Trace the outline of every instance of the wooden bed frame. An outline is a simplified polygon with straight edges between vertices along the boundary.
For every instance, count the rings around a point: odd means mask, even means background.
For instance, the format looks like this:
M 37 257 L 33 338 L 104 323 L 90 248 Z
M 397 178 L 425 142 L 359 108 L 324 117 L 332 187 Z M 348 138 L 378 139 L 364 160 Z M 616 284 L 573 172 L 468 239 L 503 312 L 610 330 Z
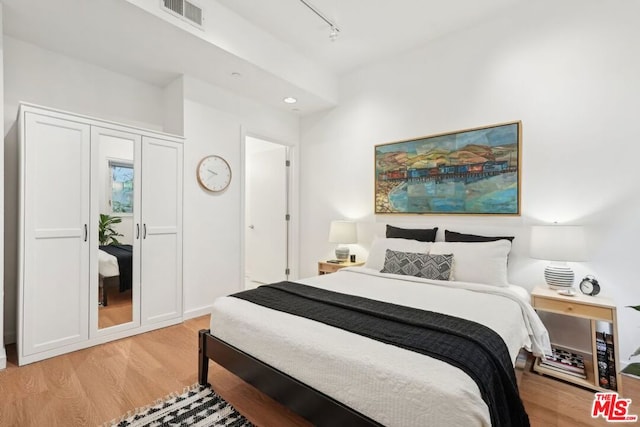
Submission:
M 347 425 L 351 427 L 380 426 L 382 425 L 317 390 L 274 368 L 215 337 L 207 330 L 199 330 L 199 356 L 198 379 L 200 385 L 208 385 L 208 368 L 210 359 L 308 420 L 316 426 L 326 426 Z

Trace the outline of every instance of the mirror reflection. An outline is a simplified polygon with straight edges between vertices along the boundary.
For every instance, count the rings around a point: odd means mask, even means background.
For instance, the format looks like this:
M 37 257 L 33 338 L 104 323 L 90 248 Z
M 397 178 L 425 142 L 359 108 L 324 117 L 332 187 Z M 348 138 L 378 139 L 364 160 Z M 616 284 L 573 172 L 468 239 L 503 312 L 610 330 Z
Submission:
M 133 215 L 134 211 L 134 146 L 132 141 L 111 136 L 101 135 L 99 146 L 99 154 L 100 176 L 105 182 L 99 182 L 99 246 L 98 250 L 99 274 L 98 328 L 105 328 L 131 322 L 133 317 L 132 281 L 134 264 L 133 259 L 134 227 Z

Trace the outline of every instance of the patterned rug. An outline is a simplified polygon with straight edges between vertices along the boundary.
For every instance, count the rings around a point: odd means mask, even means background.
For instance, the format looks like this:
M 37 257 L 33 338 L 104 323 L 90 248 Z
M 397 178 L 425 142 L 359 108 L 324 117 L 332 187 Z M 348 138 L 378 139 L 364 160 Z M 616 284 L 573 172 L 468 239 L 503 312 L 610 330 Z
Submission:
M 202 427 L 217 426 L 238 427 L 253 426 L 250 422 L 210 388 L 194 385 L 180 395 L 173 395 L 163 400 L 139 409 L 125 415 L 119 419 L 105 424 L 105 426 L 118 427 L 154 427 L 158 426 L 177 427 Z

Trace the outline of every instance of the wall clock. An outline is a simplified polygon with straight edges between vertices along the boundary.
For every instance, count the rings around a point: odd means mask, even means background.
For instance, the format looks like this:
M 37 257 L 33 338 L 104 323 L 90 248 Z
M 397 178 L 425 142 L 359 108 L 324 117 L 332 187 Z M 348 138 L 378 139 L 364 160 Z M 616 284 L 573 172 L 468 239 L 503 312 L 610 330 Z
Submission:
M 198 182 L 205 190 L 213 192 L 219 192 L 225 190 L 230 183 L 232 175 L 230 166 L 224 158 L 216 155 L 210 155 L 203 158 L 199 163 L 196 172 Z

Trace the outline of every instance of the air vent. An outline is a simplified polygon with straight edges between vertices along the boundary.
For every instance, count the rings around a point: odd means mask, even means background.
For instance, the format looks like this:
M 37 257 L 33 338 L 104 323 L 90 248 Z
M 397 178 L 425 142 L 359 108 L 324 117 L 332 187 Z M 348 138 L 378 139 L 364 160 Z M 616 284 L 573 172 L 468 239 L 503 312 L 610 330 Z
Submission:
M 185 0 L 184 3 L 184 17 L 192 22 L 200 26 L 202 25 L 203 12 L 201 8 L 197 6 L 192 3 Z
M 203 21 L 203 9 L 191 2 L 186 0 L 162 0 L 162 4 L 164 9 L 201 28 Z

